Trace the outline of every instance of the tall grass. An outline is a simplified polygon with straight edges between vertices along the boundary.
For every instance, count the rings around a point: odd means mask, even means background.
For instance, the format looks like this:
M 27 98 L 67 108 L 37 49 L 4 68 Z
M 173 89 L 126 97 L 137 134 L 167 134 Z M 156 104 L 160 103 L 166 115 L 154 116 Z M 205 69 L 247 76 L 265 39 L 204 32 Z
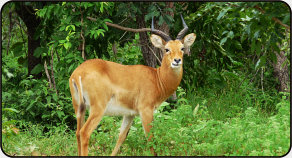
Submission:
M 214 92 L 204 89 L 191 93 L 186 93 L 184 89 L 178 88 L 178 100 L 174 105 L 164 102 L 155 112 L 152 132 L 154 135 L 152 142 L 147 142 L 145 137 L 140 118 L 136 117 L 127 138 L 123 144 L 118 155 L 124 156 L 151 155 L 148 147 L 153 146 L 158 155 L 163 156 L 165 155 L 178 156 L 188 155 L 199 156 L 281 156 L 288 152 L 290 145 L 290 93 L 280 93 L 275 96 L 275 92 L 267 93 L 258 92 L 250 87 L 244 87 L 237 90 L 225 89 L 219 92 Z M 26 128 L 17 135 L 13 135 L 9 137 L 2 137 L 2 144 L 4 152 L 10 155 L 53 155 L 72 156 L 77 155 L 77 144 L 75 136 L 75 131 L 70 130 L 66 125 L 62 124 L 56 127 L 52 127 L 47 133 L 43 133 L 43 125 L 34 125 L 27 123 Z M 109 155 L 113 149 L 118 138 L 119 129 L 121 125 L 121 119 L 116 117 L 104 117 L 97 130 L 94 131 L 90 139 L 89 150 L 89 155 Z

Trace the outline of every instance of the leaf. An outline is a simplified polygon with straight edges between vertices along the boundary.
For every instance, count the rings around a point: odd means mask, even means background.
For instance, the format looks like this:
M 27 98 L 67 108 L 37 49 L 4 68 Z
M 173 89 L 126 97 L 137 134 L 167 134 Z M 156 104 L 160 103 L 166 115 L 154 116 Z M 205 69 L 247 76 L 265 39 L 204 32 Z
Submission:
M 34 104 L 35 103 L 37 102 L 37 99 L 33 100 L 32 100 L 29 105 L 26 109 L 26 111 L 30 110 Z M 32 112 L 31 110 L 30 112 Z
M 247 14 L 245 18 L 241 18 L 242 21 L 249 21 L 253 18 L 248 17 L 248 16 Z
M 108 26 L 104 23 L 102 24 L 105 30 L 108 31 Z
M 72 28 L 73 31 L 75 31 L 75 26 L 73 25 L 68 25 L 65 30 L 66 31 L 68 31 L 69 28 Z
M 287 24 L 289 25 L 290 21 L 290 13 L 289 12 L 287 13 L 286 14 L 283 19 L 282 22 L 282 23 Z
M 260 68 L 264 65 L 266 64 L 266 60 L 267 56 L 265 55 L 263 55 L 257 62 L 255 68 L 256 69 Z
M 261 51 L 261 46 L 260 42 L 257 42 L 256 49 L 256 54 L 259 55 L 260 55 Z
M 69 49 L 72 45 L 71 42 L 68 42 L 64 43 L 64 45 L 65 49 Z
M 235 45 L 236 48 L 242 50 L 242 46 L 240 42 L 239 41 L 235 41 L 234 45 Z
M 31 70 L 31 74 L 37 74 L 41 72 L 44 68 L 42 64 L 39 64 L 37 65 Z
M 65 30 L 65 26 L 64 25 L 60 27 L 59 31 L 64 31 Z
M 234 35 L 233 31 L 230 31 L 227 36 L 228 37 L 232 39 L 233 39 Z
M 271 52 L 270 54 L 269 52 L 269 56 L 274 64 L 275 63 L 277 62 L 277 57 L 275 53 L 278 53 L 276 52 Z
M 56 111 L 57 114 L 59 118 L 62 118 L 64 116 L 64 112 L 62 111 Z
M 251 53 L 254 53 L 256 45 L 255 46 L 256 41 L 254 39 L 251 44 Z
M 180 100 L 179 98 L 177 102 L 180 104 L 183 103 L 184 104 L 188 104 L 188 100 L 184 98 L 180 98 Z
M 65 43 L 67 40 L 59 40 L 58 42 L 61 44 Z
M 46 97 L 47 103 L 48 104 L 52 103 L 51 102 L 51 98 L 53 98 L 51 96 L 48 96 Z
M 104 33 L 102 33 L 106 31 L 102 29 L 99 29 L 96 31 L 97 35 L 98 35 L 102 34 L 104 37 Z
M 3 108 L 2 110 L 3 112 L 6 111 L 19 113 L 19 111 L 13 108 Z
M 156 17 L 160 15 L 160 13 L 159 12 L 155 10 L 156 11 L 150 12 L 148 13 L 150 14 L 146 14 L 145 17 L 145 21 L 149 21 L 147 20 L 152 19 L 152 17 Z M 155 21 L 155 18 L 154 19 Z
M 152 18 L 154 14 L 152 13 L 154 12 L 149 12 L 149 14 L 146 14 L 144 18 L 145 20 L 146 21 L 147 21 Z
M 47 9 L 46 7 L 44 8 L 39 10 L 38 12 L 38 16 L 42 18 L 43 18 L 46 13 Z
M 103 13 L 103 2 L 99 3 L 101 4 L 100 9 L 101 13 Z
M 226 14 L 227 10 L 222 10 L 219 14 L 216 20 L 218 21 Z
M 170 15 L 166 14 L 163 16 L 163 17 L 165 21 L 168 25 L 172 25 L 172 23 L 174 20 Z
M 8 78 L 14 77 L 15 76 L 11 73 L 10 73 L 5 67 L 3 72 L 7 75 Z
M 246 31 L 248 35 L 250 34 L 251 26 L 251 24 L 250 24 L 246 26 Z
M 218 41 L 215 41 L 212 43 L 218 51 L 222 53 L 222 55 L 226 56 L 227 55 L 225 49 L 221 47 L 221 46 Z
M 11 50 L 12 50 L 15 57 L 16 57 L 20 56 L 24 54 L 23 47 L 24 42 L 16 42 L 16 43 L 12 45 Z
M 36 48 L 33 55 L 38 58 L 40 57 L 42 53 L 44 53 L 48 52 L 48 48 L 41 47 L 37 47 L 39 48 Z
M 272 47 L 276 53 L 280 53 L 281 49 L 283 49 L 283 47 L 280 49 L 277 43 L 272 43 Z
M 228 57 L 232 63 L 233 64 L 237 66 L 242 66 L 244 65 L 240 62 L 233 60 L 232 57 L 228 56 Z
M 256 40 L 259 36 L 259 34 L 260 30 L 258 30 L 254 33 L 254 37 Z
M 52 94 L 53 100 L 57 102 L 58 100 L 57 94 L 55 93 Z
M 148 13 L 150 13 L 156 11 L 157 11 L 157 9 L 155 5 L 153 4 L 151 4 L 148 8 Z
M 68 70 L 68 74 L 69 72 L 71 75 L 72 71 L 71 73 L 72 69 L 76 66 L 73 64 L 71 64 Z
M 230 31 L 225 31 L 221 34 L 223 35 L 229 32 Z
M 163 16 L 160 16 L 159 18 L 158 25 L 162 26 L 161 25 L 163 24 L 164 20 L 163 21 Z
M 221 39 L 220 44 L 221 47 L 227 40 L 227 37 L 223 37 L 225 38 Z
M 197 104 L 197 106 L 195 108 L 193 112 L 193 116 L 195 116 L 199 108 L 199 104 Z
M 85 9 L 86 10 L 88 6 L 88 3 L 86 2 L 87 3 L 81 3 L 81 5 L 84 4 L 83 5 Z
M 48 6 L 47 9 L 48 7 L 47 12 L 46 14 L 48 19 L 50 19 L 51 15 L 51 12 L 55 10 L 53 9 L 56 7 L 52 6 Z
M 113 23 L 112 20 L 108 19 L 104 19 L 103 22 L 108 22 Z

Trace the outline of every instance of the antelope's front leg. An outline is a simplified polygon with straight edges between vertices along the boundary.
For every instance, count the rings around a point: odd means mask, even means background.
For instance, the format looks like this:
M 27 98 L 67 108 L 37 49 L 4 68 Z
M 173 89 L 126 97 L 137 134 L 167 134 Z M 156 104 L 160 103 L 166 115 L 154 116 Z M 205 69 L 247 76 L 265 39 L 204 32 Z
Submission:
M 115 156 L 119 150 L 119 149 L 121 145 L 124 141 L 126 138 L 128 133 L 133 121 L 134 117 L 135 116 L 124 116 L 123 118 L 123 122 L 121 126 L 120 131 L 119 137 L 115 147 L 111 155 L 111 156 Z
M 153 134 L 149 135 L 150 130 L 152 127 L 153 126 L 149 124 L 153 121 L 153 116 L 154 108 L 150 107 L 148 108 L 144 108 L 141 110 L 140 111 L 140 115 L 142 122 L 142 126 L 143 124 L 144 132 L 147 139 L 148 136 L 148 142 L 152 140 Z M 152 154 L 156 156 L 157 155 L 154 151 L 153 147 L 150 148 Z

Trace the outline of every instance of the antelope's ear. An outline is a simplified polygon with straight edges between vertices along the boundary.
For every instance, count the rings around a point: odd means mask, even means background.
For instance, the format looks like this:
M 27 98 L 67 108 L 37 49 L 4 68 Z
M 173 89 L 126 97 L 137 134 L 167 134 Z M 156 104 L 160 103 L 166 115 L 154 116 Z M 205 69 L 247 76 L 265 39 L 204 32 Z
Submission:
M 192 33 L 187 35 L 183 38 L 182 42 L 184 45 L 184 46 L 188 48 L 192 45 L 196 38 L 196 34 Z
M 152 43 L 154 46 L 163 50 L 164 50 L 164 46 L 166 42 L 159 36 L 154 34 L 153 33 L 150 37 L 150 39 Z

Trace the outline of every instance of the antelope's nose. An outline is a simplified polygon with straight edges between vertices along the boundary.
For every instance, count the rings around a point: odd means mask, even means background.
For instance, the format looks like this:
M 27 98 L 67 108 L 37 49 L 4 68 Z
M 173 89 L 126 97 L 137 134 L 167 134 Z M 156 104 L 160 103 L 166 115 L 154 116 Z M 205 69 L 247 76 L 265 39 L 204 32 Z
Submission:
M 181 61 L 180 57 L 179 59 L 174 59 L 174 60 L 177 64 L 181 62 Z

